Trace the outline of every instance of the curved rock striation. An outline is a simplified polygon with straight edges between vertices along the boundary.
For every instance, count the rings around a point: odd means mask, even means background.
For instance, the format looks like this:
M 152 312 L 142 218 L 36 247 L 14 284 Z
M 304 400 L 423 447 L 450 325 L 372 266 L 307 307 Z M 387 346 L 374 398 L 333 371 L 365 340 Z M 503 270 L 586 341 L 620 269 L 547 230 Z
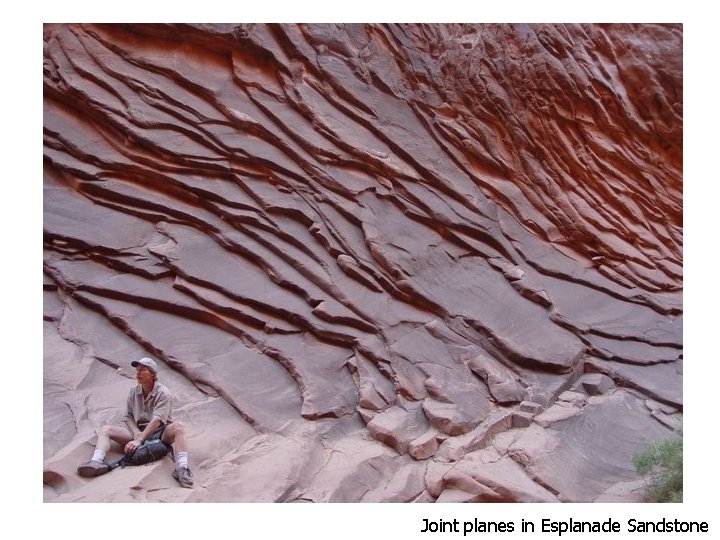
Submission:
M 682 398 L 682 27 L 662 25 L 46 25 L 44 28 L 44 476 L 46 501 L 602 501 L 637 479 L 630 459 L 645 442 L 665 437 L 681 420 Z M 76 464 L 87 457 L 95 428 L 118 419 L 133 374 L 128 362 L 146 353 L 158 359 L 163 380 L 175 393 L 175 415 L 188 425 L 197 488 L 177 489 L 164 463 L 87 481 L 74 475 Z

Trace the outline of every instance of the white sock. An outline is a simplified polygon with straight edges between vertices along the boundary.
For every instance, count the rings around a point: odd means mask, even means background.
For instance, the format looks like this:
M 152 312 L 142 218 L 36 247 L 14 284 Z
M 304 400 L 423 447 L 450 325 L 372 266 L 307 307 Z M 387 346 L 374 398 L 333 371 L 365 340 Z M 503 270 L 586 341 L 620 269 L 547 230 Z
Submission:
M 175 454 L 176 462 L 176 466 L 179 468 L 188 468 L 188 453 L 186 452 L 179 452 Z
M 96 449 L 93 454 L 91 461 L 103 462 L 106 455 L 105 451 L 101 449 Z

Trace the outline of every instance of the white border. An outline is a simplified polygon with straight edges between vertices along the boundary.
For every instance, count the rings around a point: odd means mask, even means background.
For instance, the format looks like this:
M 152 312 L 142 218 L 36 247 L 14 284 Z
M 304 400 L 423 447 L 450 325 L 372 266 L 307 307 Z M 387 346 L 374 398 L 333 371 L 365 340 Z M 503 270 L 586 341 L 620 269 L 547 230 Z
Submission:
M 601 1 L 592 6 L 578 6 L 579 2 L 511 1 L 495 7 L 489 1 L 468 9 L 465 2 L 398 3 L 362 0 L 347 6 L 322 2 L 267 2 L 263 4 L 207 1 L 180 4 L 131 0 L 107 5 L 97 2 L 27 2 L 20 8 L 28 10 L 17 20 L 6 18 L 2 37 L 3 65 L 3 104 L 11 122 L 5 122 L 2 139 L 8 166 L 3 167 L 6 211 L 2 216 L 5 259 L 3 280 L 10 299 L 1 317 L 6 354 L 4 411 L 12 416 L 3 427 L 3 447 L 12 449 L 10 456 L 3 450 L 6 531 L 64 538 L 118 538 L 146 536 L 148 530 L 178 539 L 218 536 L 298 538 L 423 538 L 439 536 L 418 533 L 423 519 L 498 520 L 582 519 L 673 518 L 710 521 L 712 531 L 720 525 L 712 511 L 718 477 L 714 447 L 709 436 L 717 430 L 713 408 L 718 356 L 713 341 L 717 294 L 715 257 L 718 172 L 713 158 L 719 153 L 711 129 L 717 127 L 717 25 L 708 12 L 689 6 L 690 2 Z M 684 22 L 684 109 L 685 293 L 686 417 L 685 424 L 686 502 L 681 505 L 274 505 L 61 505 L 43 504 L 39 475 L 41 452 L 19 466 L 17 453 L 35 444 L 41 449 L 41 423 L 42 337 L 37 334 L 42 301 L 38 282 L 41 265 L 39 249 L 42 214 L 40 144 L 42 74 L 41 69 L 41 22 L 110 21 L 124 22 L 139 21 L 241 21 L 378 22 L 397 21 L 456 22 L 562 21 L 567 22 Z M 28 417 L 9 413 L 7 399 L 32 406 Z M 515 537 L 518 533 L 482 536 Z M 30 445 L 13 444 L 21 440 L 32 441 Z

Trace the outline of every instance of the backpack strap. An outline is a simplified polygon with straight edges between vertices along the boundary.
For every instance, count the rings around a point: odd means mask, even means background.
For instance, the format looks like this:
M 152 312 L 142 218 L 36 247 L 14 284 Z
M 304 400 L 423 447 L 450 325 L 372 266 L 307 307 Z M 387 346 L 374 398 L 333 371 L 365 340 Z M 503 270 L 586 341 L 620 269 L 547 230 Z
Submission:
M 114 462 L 109 464 L 109 470 L 111 471 L 117 468 L 118 467 L 124 468 L 126 465 L 126 457 L 124 454 L 124 456 Z

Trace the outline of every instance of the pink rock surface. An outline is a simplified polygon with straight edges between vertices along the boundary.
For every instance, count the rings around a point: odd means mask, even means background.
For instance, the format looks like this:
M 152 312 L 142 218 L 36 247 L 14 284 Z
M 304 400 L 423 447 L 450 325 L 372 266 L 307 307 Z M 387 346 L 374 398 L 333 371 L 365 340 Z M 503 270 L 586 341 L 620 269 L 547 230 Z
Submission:
M 682 26 L 670 25 L 375 25 L 47 24 L 44 29 L 44 501 L 205 501 L 252 502 L 601 501 L 638 499 L 631 456 L 647 442 L 668 436 L 682 414 L 683 313 L 682 202 Z M 97 427 L 119 421 L 132 377 L 131 361 L 147 354 L 158 360 L 161 380 L 174 392 L 175 417 L 186 424 L 196 488 L 183 490 L 170 478 L 170 460 L 86 481 L 74 469 L 89 456 Z

